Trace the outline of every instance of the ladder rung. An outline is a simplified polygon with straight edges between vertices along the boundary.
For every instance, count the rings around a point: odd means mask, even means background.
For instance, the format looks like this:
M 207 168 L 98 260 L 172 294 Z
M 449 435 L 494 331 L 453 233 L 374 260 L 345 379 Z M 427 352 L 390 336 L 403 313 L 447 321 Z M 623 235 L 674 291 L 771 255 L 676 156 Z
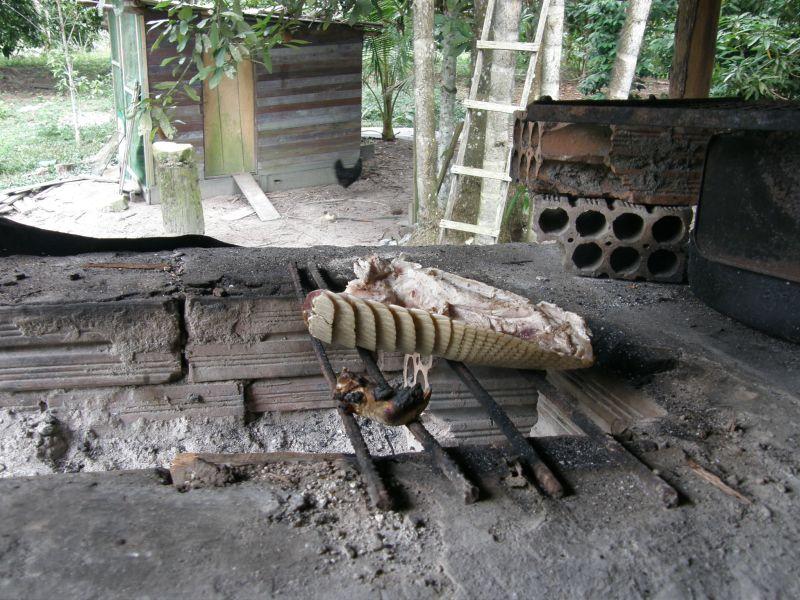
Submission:
M 484 110 L 494 112 L 499 112 L 511 114 L 515 113 L 516 111 L 525 110 L 525 107 L 508 104 L 503 104 L 469 99 L 465 99 L 463 103 L 466 108 L 480 110 Z
M 476 168 L 455 165 L 451 167 L 451 173 L 461 175 L 471 176 L 486 179 L 490 179 L 508 182 L 512 181 L 511 177 L 504 173 L 490 171 Z
M 457 230 L 475 234 L 491 236 L 497 238 L 499 234 L 497 230 L 487 227 L 449 220 L 442 219 L 439 224 L 440 228 L 446 229 Z
M 539 49 L 536 43 L 504 41 L 498 41 L 478 40 L 476 45 L 478 49 L 505 50 L 532 52 L 538 52 Z

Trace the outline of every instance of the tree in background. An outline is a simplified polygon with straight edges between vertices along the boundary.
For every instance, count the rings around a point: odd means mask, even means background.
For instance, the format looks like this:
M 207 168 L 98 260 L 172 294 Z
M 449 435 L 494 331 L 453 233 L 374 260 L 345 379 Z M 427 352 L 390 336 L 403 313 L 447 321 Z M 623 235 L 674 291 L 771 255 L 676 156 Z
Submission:
M 635 74 L 640 51 L 651 6 L 651 0 L 628 0 L 625 22 L 619 34 L 614 64 L 609 84 L 608 97 L 615 99 L 627 99 L 629 95 Z
M 457 57 L 471 49 L 471 19 L 467 11 L 470 7 L 465 0 L 443 0 L 440 9 L 441 13 L 436 15 L 436 23 L 441 59 L 439 118 L 439 169 L 443 168 L 444 154 L 450 143 L 456 127 L 457 65 Z M 439 205 L 443 208 L 449 193 L 451 176 L 446 172 L 439 193 Z
M 415 142 L 414 151 L 415 199 L 418 221 L 422 229 L 427 229 L 438 221 L 439 213 L 435 185 L 436 181 L 437 153 L 434 92 L 435 82 L 434 72 L 435 56 L 434 29 L 434 7 L 433 0 L 414 0 L 413 9 L 414 34 L 413 38 L 414 60 L 414 95 L 415 99 L 414 138 Z
M 413 64 L 412 41 L 413 28 L 410 22 L 410 6 L 407 0 L 376 0 L 375 5 L 366 18 L 369 22 L 378 22 L 383 24 L 382 30 L 365 37 L 363 50 L 364 72 L 363 80 L 366 88 L 376 101 L 382 122 L 382 139 L 389 141 L 395 140 L 393 124 L 396 103 L 399 95 L 408 85 Z
M 42 30 L 40 26 L 38 13 L 33 0 L 0 0 L 0 51 L 6 57 L 11 56 L 21 43 L 31 46 L 39 46 L 43 41 Z
M 561 62 L 564 30 L 564 19 L 565 11 L 564 0 L 551 0 L 549 6 L 542 44 L 539 54 L 535 77 L 531 96 L 535 99 L 545 95 L 557 101 L 560 97 L 561 69 Z M 535 30 L 535 18 L 530 25 L 531 31 Z

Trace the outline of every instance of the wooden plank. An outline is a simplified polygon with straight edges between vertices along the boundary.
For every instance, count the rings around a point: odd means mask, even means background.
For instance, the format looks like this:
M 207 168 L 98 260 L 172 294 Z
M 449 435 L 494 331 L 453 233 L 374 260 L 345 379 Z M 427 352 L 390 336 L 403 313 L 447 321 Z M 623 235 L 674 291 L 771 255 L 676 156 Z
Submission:
M 463 104 L 467 108 L 475 110 L 484 110 L 492 112 L 498 112 L 512 114 L 520 110 L 525 110 L 526 106 L 521 106 L 484 101 L 465 99 Z
M 254 69 L 252 62 L 244 61 L 239 66 L 237 77 L 238 87 L 239 128 L 241 132 L 241 142 L 243 162 L 242 171 L 251 172 L 255 170 L 256 158 L 255 95 Z
M 709 94 L 715 59 L 717 33 L 721 4 L 721 0 L 680 0 L 676 25 L 673 60 L 670 72 L 670 81 L 669 94 L 670 98 L 706 98 Z
M 204 127 L 204 177 L 224 174 L 224 153 L 222 143 L 222 133 L 220 117 L 220 98 L 218 89 L 210 89 L 207 82 L 204 84 L 203 101 Z
M 279 220 L 281 216 L 271 203 L 263 191 L 253 177 L 250 172 L 233 174 L 234 181 L 255 211 L 261 221 L 266 221 Z
M 447 229 L 457 230 L 480 235 L 484 235 L 496 237 L 500 234 L 498 230 L 476 225 L 460 222 L 445 219 L 441 219 L 439 223 L 440 228 Z
M 533 53 L 538 52 L 539 48 L 536 43 L 500 41 L 496 41 L 478 40 L 476 43 L 477 48 L 481 49 L 496 50 L 505 50 L 531 52 Z
M 461 166 L 459 165 L 454 165 L 451 169 L 451 173 L 462 175 L 471 176 L 480 178 L 511 182 L 511 178 L 505 173 L 494 172 L 482 169 Z

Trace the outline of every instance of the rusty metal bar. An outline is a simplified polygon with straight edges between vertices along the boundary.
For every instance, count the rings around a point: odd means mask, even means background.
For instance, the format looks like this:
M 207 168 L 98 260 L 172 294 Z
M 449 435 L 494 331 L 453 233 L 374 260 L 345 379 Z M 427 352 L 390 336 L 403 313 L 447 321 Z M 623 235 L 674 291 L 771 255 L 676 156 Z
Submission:
M 523 375 L 534 383 L 538 391 L 544 394 L 559 411 L 599 444 L 603 445 L 617 463 L 629 468 L 650 493 L 666 507 L 671 508 L 677 506 L 679 499 L 678 491 L 656 474 L 636 456 L 629 451 L 612 436 L 607 434 L 588 417 L 576 407 L 574 402 L 567 395 L 546 379 L 546 375 L 542 372 L 522 371 Z
M 361 475 L 364 479 L 368 494 L 373 504 L 380 510 L 390 510 L 393 506 L 392 500 L 374 464 L 360 429 L 353 416 L 345 412 L 341 406 L 336 409 L 342 421 L 345 432 L 353 448 Z M 328 383 L 332 394 L 335 389 L 336 383 L 336 376 L 321 342 L 314 337 L 309 335 L 316 356 L 324 376 Z M 295 290 L 296 295 L 301 305 L 304 300 L 304 293 L 296 263 L 290 263 L 288 268 Z
M 456 489 L 460 490 L 463 500 L 467 505 L 477 501 L 480 493 L 478 488 L 467 479 L 458 466 L 447 453 L 432 434 L 427 430 L 421 422 L 417 420 L 407 425 L 408 429 L 431 457 L 438 467 Z M 357 348 L 360 356 L 370 377 L 380 386 L 388 386 L 388 382 L 386 381 L 371 352 L 363 348 Z
M 406 426 L 440 470 L 456 489 L 460 491 L 465 503 L 470 504 L 477 501 L 480 493 L 478 488 L 467 479 L 458 466 L 420 421 L 415 421 Z M 366 349 L 358 347 L 357 350 L 369 376 L 378 386 L 389 386 L 372 353 Z M 308 271 L 312 278 L 319 288 L 328 289 L 327 283 L 315 263 L 308 263 Z
M 564 493 L 563 487 L 549 468 L 541 459 L 525 437 L 520 434 L 516 427 L 504 411 L 483 387 L 466 365 L 460 362 L 447 360 L 448 364 L 465 385 L 469 388 L 472 394 L 488 413 L 490 417 L 499 428 L 509 441 L 514 452 L 518 454 L 529 475 L 535 478 L 535 482 L 549 497 L 560 498 Z

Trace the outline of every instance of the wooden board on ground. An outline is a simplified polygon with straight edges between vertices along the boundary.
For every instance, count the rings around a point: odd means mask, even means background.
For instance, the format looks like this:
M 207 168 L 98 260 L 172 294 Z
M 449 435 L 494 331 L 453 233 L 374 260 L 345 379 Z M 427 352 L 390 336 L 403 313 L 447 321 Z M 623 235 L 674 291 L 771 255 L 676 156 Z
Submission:
M 256 212 L 261 221 L 268 221 L 280 219 L 280 215 L 269 200 L 266 195 L 250 173 L 239 173 L 232 176 L 235 182 L 250 204 Z
M 184 488 L 198 476 L 208 478 L 208 482 L 212 487 L 216 478 L 214 472 L 234 467 L 260 466 L 273 463 L 288 462 L 316 462 L 327 461 L 342 464 L 353 464 L 354 459 L 353 455 L 334 453 L 272 452 L 274 453 L 237 453 L 229 454 L 207 453 L 181 453 L 174 458 L 170 466 L 170 473 L 173 485 L 180 489 Z

